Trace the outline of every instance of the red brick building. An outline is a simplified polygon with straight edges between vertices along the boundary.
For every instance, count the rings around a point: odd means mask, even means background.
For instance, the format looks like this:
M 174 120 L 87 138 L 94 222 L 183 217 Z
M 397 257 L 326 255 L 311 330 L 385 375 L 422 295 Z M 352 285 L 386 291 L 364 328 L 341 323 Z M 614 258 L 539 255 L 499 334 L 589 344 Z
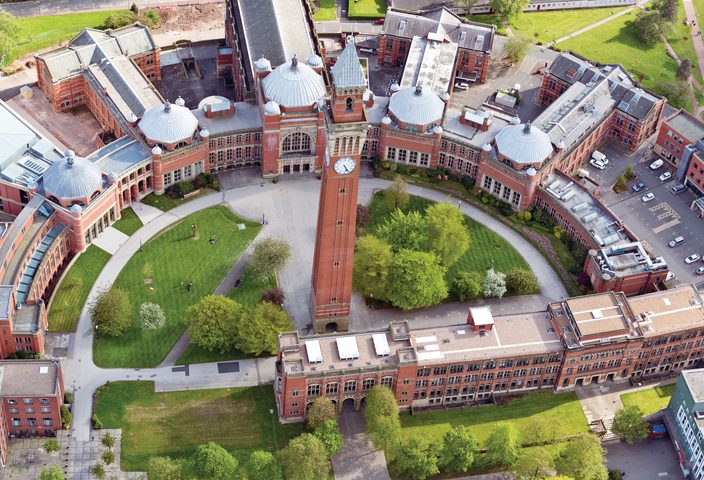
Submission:
M 685 150 L 688 145 L 692 145 L 704 137 L 704 123 L 702 122 L 685 110 L 681 109 L 668 117 L 662 119 L 653 151 L 666 161 L 675 167 L 679 167 L 680 163 L 685 155 Z

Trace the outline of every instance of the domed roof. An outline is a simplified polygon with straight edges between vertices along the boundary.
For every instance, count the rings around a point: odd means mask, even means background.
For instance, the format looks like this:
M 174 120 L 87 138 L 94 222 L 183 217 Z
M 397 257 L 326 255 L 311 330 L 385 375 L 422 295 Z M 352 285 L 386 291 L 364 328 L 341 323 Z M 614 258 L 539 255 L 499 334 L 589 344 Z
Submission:
M 180 95 L 175 101 L 174 103 L 179 106 L 185 106 L 185 101 Z
M 205 111 L 207 106 L 209 105 L 213 106 L 222 104 L 229 106 L 230 100 L 223 96 L 216 95 L 212 95 L 204 98 L 200 101 L 198 105 L 198 109 Z
M 162 153 L 162 149 L 157 145 L 155 145 L 152 149 L 151 151 L 153 155 L 161 155 Z
M 321 57 L 314 53 L 307 58 L 306 64 L 312 68 L 318 68 L 323 66 L 323 62 Z
M 553 147 L 548 135 L 540 129 L 531 126 L 530 122 L 525 124 L 511 125 L 504 128 L 496 135 L 495 139 L 497 150 L 506 157 L 516 163 L 529 164 L 542 162 L 553 153 Z
M 43 179 L 44 191 L 49 196 L 53 196 L 59 199 L 66 200 L 89 197 L 95 192 L 101 189 L 103 185 L 102 173 L 94 163 L 77 156 L 73 151 L 68 150 L 61 159 L 57 160 L 44 172 Z
M 269 100 L 273 100 L 280 105 L 289 108 L 312 106 L 326 94 L 325 84 L 321 75 L 317 73 L 309 66 L 299 62 L 295 56 L 291 61 L 280 65 L 271 73 L 264 78 L 262 82 L 265 97 Z
M 257 60 L 254 63 L 255 70 L 258 72 L 269 71 L 271 70 L 271 65 L 270 61 L 263 57 L 262 57 Z
M 279 105 L 274 100 L 267 102 L 264 106 L 264 111 L 266 115 L 280 115 L 281 113 Z
M 391 97 L 389 105 L 389 109 L 396 117 L 399 121 L 410 124 L 417 125 L 425 125 L 441 120 L 445 105 L 438 95 L 428 90 L 424 90 L 421 86 L 405 88 L 395 93 Z
M 83 209 L 80 204 L 75 204 L 70 207 L 71 214 L 72 213 L 75 215 L 77 215 L 81 213 Z
M 163 105 L 159 105 L 154 107 L 145 112 L 138 125 L 145 137 L 154 142 L 165 144 L 174 144 L 188 139 L 192 137 L 198 126 L 198 121 L 188 108 L 183 106 L 170 104 L 168 101 Z

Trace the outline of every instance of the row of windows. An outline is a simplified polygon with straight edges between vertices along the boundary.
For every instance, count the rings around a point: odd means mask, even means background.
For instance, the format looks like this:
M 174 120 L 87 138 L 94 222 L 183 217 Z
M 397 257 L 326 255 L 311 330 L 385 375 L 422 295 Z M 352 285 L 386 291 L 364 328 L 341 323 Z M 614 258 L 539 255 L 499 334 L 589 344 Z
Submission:
M 22 399 L 22 403 L 25 404 L 33 404 L 35 399 L 27 397 Z M 7 401 L 8 404 L 13 405 L 18 404 L 17 399 L 13 398 L 8 398 Z M 47 398 L 40 398 L 38 403 L 41 404 L 49 404 L 49 399 Z
M 193 178 L 199 174 L 203 171 L 203 165 L 202 160 L 191 165 L 187 165 L 182 168 L 171 171 L 164 174 L 164 185 L 168 186 L 174 183 L 176 183 Z
M 86 244 L 90 244 L 92 240 L 93 240 L 97 237 L 115 221 L 115 209 L 113 206 L 108 213 L 104 214 L 102 218 L 98 219 L 92 226 L 85 231 L 85 240 Z
M 27 407 L 23 410 L 25 414 L 31 414 L 35 413 L 35 408 L 33 407 Z M 9 413 L 12 414 L 19 414 L 21 409 L 14 407 L 10 408 L 9 409 Z M 41 413 L 46 414 L 51 413 L 51 408 L 49 407 L 41 407 L 40 410 Z
M 249 161 L 261 158 L 261 146 L 257 145 L 253 146 L 250 146 L 234 148 L 229 148 L 224 150 L 212 151 L 209 154 L 210 165 L 213 166 L 220 165 L 226 162 L 230 162 L 235 161 L 239 162 L 244 161 Z
M 521 200 L 521 194 L 518 192 L 513 190 L 507 186 L 503 185 L 498 181 L 488 176 L 484 176 L 483 188 L 494 196 L 506 202 L 512 203 L 513 205 L 518 206 Z
M 260 142 L 261 140 L 261 135 L 260 131 L 255 133 L 250 133 L 234 135 L 229 135 L 224 137 L 220 137 L 216 139 L 210 139 L 209 145 L 211 149 L 217 148 L 221 148 L 227 146 L 239 145 L 243 143 Z
M 333 395 L 339 393 L 340 387 L 339 382 L 328 382 L 325 386 L 325 395 Z M 343 383 L 343 392 L 348 393 L 356 392 L 358 387 L 359 382 L 356 380 L 349 380 Z M 307 396 L 319 396 L 321 393 L 321 384 L 310 384 L 307 388 Z M 362 391 L 367 391 L 376 385 L 376 379 L 372 378 L 362 379 Z M 393 390 L 394 381 L 393 377 L 383 377 L 379 383 Z M 300 391 L 298 390 L 293 390 L 290 396 L 300 396 Z
M 15 427 L 20 427 L 24 426 L 22 420 L 19 418 L 12 418 L 12 425 Z M 37 418 L 27 418 L 26 426 L 37 426 Z M 50 418 L 43 418 L 41 423 L 45 426 L 52 426 L 54 421 Z
M 394 147 L 387 147 L 386 160 L 391 161 L 408 164 L 412 164 L 426 167 L 429 166 L 429 154 L 415 151 L 411 151 L 404 149 L 398 149 Z

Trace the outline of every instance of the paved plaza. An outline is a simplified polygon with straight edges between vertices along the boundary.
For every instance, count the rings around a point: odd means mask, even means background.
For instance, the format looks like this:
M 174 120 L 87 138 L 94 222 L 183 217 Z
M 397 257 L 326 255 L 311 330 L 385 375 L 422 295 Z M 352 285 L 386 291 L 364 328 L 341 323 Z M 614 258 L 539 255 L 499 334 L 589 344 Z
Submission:
M 116 253 L 129 237 L 124 233 L 113 227 L 108 227 L 102 234 L 93 241 L 93 244 L 112 255 Z

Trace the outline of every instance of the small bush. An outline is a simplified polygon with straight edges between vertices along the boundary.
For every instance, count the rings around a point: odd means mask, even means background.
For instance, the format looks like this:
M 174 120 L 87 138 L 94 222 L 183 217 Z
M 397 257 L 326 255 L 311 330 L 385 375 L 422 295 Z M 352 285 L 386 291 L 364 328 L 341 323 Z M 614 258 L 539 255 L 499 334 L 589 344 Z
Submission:
M 215 181 L 211 182 L 210 187 L 212 189 L 218 191 L 220 190 L 218 181 L 214 180 Z
M 143 329 L 148 330 L 155 330 L 164 326 L 165 322 L 165 315 L 163 310 L 160 305 L 150 302 L 141 303 L 139 310 L 139 316 Z
M 71 392 L 65 392 L 64 399 L 64 403 L 71 404 L 73 403 L 73 393 Z
M 107 448 L 111 448 L 113 447 L 115 442 L 115 438 L 107 432 L 102 436 L 101 440 L 101 444 L 105 447 Z
M 131 24 L 137 21 L 137 16 L 134 12 L 130 11 L 123 12 L 118 12 L 111 14 L 106 18 L 105 23 L 105 27 L 109 29 L 115 29 L 123 27 Z
M 182 196 L 187 194 L 193 191 L 194 189 L 192 182 L 188 181 L 178 182 L 178 190 L 180 194 Z
M 95 464 L 91 469 L 91 472 L 93 476 L 99 480 L 101 480 L 105 478 L 105 470 L 102 464 L 98 463 L 99 464 Z
M 106 465 L 108 465 L 112 464 L 115 460 L 115 454 L 110 450 L 106 450 L 101 454 L 101 458 Z
M 43 446 L 44 450 L 48 453 L 54 453 L 59 451 L 60 447 L 59 441 L 55 438 L 51 438 L 46 441 Z
M 139 19 L 147 26 L 151 28 L 158 28 L 161 24 L 161 18 L 157 12 L 153 9 L 147 9 L 144 13 Z
M 139 10 L 136 4 L 137 3 L 133 3 L 130 8 L 130 11 L 137 15 L 139 14 Z
M 91 418 L 92 424 L 94 429 L 100 429 L 104 428 L 104 426 L 101 421 L 96 414 L 93 414 Z
M 285 299 L 285 295 L 283 291 L 279 288 L 271 288 L 273 289 L 268 289 L 261 293 L 261 301 L 265 302 L 269 302 L 278 305 L 282 305 Z
M 62 405 L 60 409 L 61 415 L 62 424 L 65 429 L 69 429 L 71 423 L 72 417 L 71 413 L 66 405 Z

